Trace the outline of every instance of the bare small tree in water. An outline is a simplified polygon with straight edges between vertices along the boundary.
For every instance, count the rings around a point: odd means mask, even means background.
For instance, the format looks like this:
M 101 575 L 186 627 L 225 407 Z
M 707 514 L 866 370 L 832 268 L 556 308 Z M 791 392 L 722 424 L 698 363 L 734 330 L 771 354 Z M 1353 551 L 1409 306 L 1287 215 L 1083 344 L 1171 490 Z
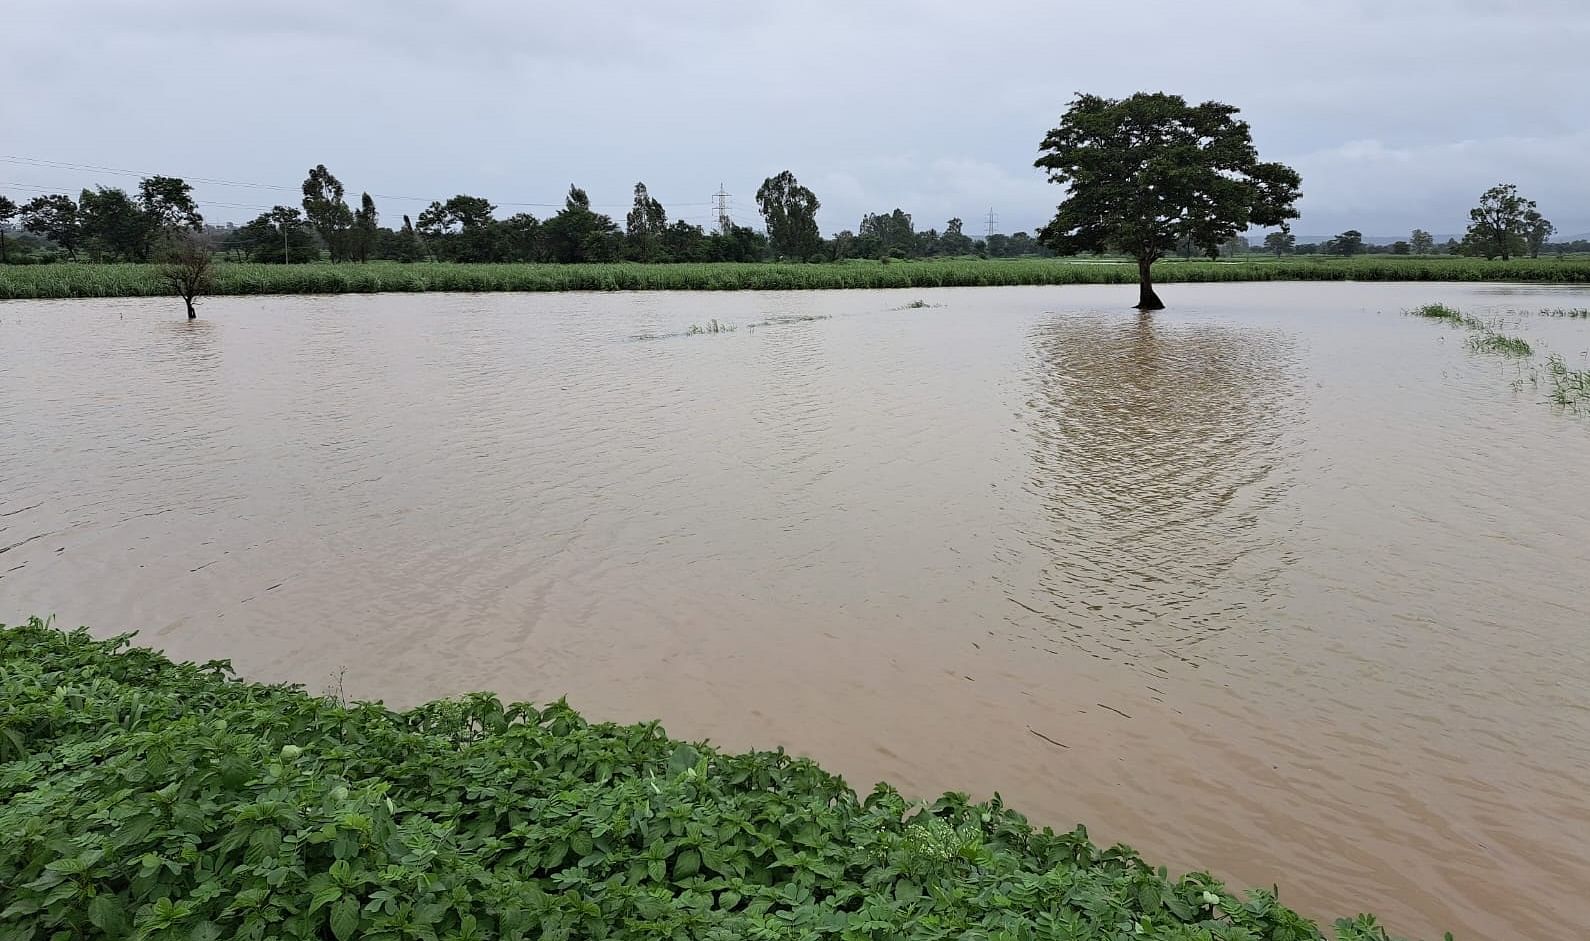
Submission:
M 184 233 L 173 240 L 165 254 L 165 259 L 160 267 L 160 276 L 185 303 L 189 321 L 196 318 L 195 300 L 202 294 L 207 293 L 213 288 L 211 253 L 197 233 Z

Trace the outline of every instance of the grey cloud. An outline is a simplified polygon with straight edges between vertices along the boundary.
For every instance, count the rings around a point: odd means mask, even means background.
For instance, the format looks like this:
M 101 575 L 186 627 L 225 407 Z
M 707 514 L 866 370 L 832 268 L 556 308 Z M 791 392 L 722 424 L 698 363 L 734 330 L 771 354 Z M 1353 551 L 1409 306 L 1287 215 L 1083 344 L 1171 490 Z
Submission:
M 1517 181 L 1565 233 L 1590 230 L 1590 187 L 1584 166 L 1590 5 L 1570 0 L 1481 3 L 1464 0 L 1350 0 L 1328 4 L 1243 0 L 1222 4 L 1069 2 L 681 3 L 628 0 L 596 4 L 347 0 L 250 4 L 194 0 L 20 4 L 6 15 L 14 86 L 0 101 L 5 154 L 281 185 L 280 190 L 200 186 L 211 219 L 246 219 L 252 206 L 293 200 L 306 167 L 324 161 L 353 189 L 421 198 L 382 201 L 388 217 L 456 192 L 480 193 L 499 203 L 557 203 L 570 181 L 584 185 L 598 204 L 623 205 L 635 180 L 645 180 L 675 216 L 705 222 L 708 196 L 721 182 L 735 194 L 738 218 L 755 221 L 751 197 L 763 176 L 789 167 L 820 195 L 824 231 L 853 228 L 863 212 L 904 208 L 926 227 L 959 215 L 973 232 L 993 205 L 1006 232 L 1041 225 L 1059 195 L 1031 166 L 1037 142 L 1074 92 L 1164 89 L 1241 106 L 1266 157 L 1294 163 L 1304 175 L 1303 233 L 1357 228 L 1376 235 L 1459 226 L 1475 195 L 1500 180 Z M 125 177 L 0 163 L 0 182 L 39 190 L 123 182 Z

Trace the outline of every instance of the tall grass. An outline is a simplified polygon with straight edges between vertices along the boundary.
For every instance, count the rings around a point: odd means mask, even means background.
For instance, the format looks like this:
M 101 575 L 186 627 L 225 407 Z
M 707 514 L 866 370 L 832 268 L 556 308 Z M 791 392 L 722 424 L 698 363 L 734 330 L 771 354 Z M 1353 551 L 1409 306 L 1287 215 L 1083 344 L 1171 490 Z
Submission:
M 673 290 L 779 290 L 1136 283 L 1136 266 L 1121 262 L 1060 259 L 983 260 L 955 259 L 893 262 L 852 261 L 829 264 L 738 263 L 661 264 L 462 264 L 431 262 L 318 263 L 298 265 L 223 263 L 215 266 L 216 295 L 312 294 L 445 291 L 449 292 Z M 1527 281 L 1590 284 L 1590 260 L 1544 260 L 1415 259 L 1358 258 L 1219 262 L 1167 260 L 1154 267 L 1158 282 L 1327 281 Z M 30 266 L 0 266 L 0 299 L 156 296 L 168 293 L 154 265 L 68 263 Z

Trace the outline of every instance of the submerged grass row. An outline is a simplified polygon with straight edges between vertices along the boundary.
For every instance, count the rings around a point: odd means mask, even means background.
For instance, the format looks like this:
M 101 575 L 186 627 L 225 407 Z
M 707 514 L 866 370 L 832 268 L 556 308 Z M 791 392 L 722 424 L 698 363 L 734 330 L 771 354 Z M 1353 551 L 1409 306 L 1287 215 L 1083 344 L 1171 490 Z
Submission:
M 1498 354 L 1520 358 L 1528 358 L 1534 355 L 1534 347 L 1524 339 L 1501 332 L 1498 322 L 1488 322 L 1466 314 L 1448 305 L 1433 302 L 1408 311 L 1410 315 L 1447 322 L 1470 330 L 1467 346 L 1477 352 Z M 1559 355 L 1551 354 L 1546 359 L 1543 367 L 1528 366 L 1528 373 L 1522 373 L 1514 388 L 1521 388 L 1525 380 L 1537 387 L 1545 382 L 1552 404 L 1574 408 L 1590 402 L 1590 370 L 1571 368 Z M 1541 310 L 1540 315 L 1558 317 L 1579 317 L 1580 309 L 1566 310 Z
M 925 807 L 882 785 L 863 799 L 814 763 L 776 751 L 733 755 L 668 739 L 659 725 L 590 724 L 561 702 L 539 710 L 478 694 L 398 712 L 371 704 L 346 705 L 293 688 L 239 682 L 226 663 L 175 664 L 122 638 L 102 642 L 34 621 L 0 631 L 0 885 L 6 886 L 0 938 L 349 939 L 643 938 L 648 939 L 1110 939 L 1114 941 L 1313 941 L 1321 932 L 1263 890 L 1239 896 L 1201 872 L 1172 879 L 1125 847 L 1097 848 L 1083 831 L 1038 830 L 996 798 L 983 804 L 952 793 Z M 1338 921 L 1336 938 L 1358 941 L 1385 937 L 1373 918 Z
M 892 262 L 853 261 L 825 264 L 742 263 L 655 264 L 624 263 L 594 264 L 324 263 L 293 265 L 221 263 L 216 266 L 214 294 L 229 295 L 353 293 L 449 291 L 453 292 L 665 290 L 769 290 L 1085 284 L 1136 284 L 1137 272 L 1134 264 L 1059 259 L 986 260 L 959 259 Z M 1158 282 L 1226 282 L 1291 280 L 1428 281 L 1540 281 L 1590 284 L 1590 260 L 1385 259 L 1358 258 L 1223 262 L 1166 260 L 1155 266 L 1154 275 Z M 78 298 L 164 295 L 170 293 L 154 265 L 63 263 L 37 266 L 0 265 L 0 299 Z
M 1424 305 L 1409 312 L 1415 316 L 1444 321 L 1467 328 L 1470 332 L 1467 343 L 1470 349 L 1481 352 L 1524 357 L 1534 354 L 1532 346 L 1522 338 L 1501 333 L 1499 322 L 1489 322 L 1464 314 L 1456 308 L 1440 303 Z

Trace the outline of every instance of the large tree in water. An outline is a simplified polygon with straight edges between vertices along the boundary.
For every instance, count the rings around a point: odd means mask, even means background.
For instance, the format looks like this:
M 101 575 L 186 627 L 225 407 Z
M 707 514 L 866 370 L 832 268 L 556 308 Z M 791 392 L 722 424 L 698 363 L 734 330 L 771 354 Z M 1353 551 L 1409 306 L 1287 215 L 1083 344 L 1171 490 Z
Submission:
M 1217 102 L 1189 105 L 1182 97 L 1161 93 L 1140 93 L 1118 100 L 1080 93 L 1043 141 L 1036 166 L 1046 170 L 1050 181 L 1069 187 L 1054 219 L 1040 232 L 1039 240 L 1060 255 L 1118 250 L 1138 260 L 1141 310 L 1156 310 L 1165 307 L 1152 287 L 1151 266 L 1185 239 L 1203 250 L 1212 250 L 1251 226 L 1278 226 L 1297 216 L 1300 177 L 1291 167 L 1258 161 L 1248 123 L 1237 119 L 1237 108 Z

